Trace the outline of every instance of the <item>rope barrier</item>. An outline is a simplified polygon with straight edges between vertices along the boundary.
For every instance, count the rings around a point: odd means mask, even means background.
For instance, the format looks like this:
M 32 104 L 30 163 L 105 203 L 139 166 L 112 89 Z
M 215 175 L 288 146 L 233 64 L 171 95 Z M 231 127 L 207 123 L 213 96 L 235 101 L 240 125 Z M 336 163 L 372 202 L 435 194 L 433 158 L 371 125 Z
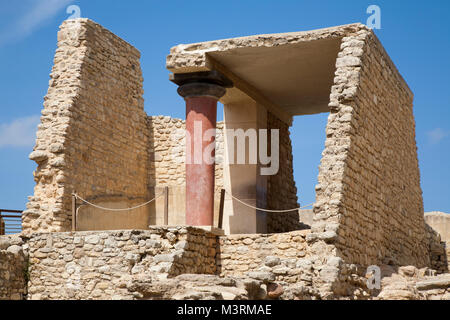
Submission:
M 152 199 L 142 204 L 129 208 L 116 209 L 103 207 L 98 205 L 96 205 L 84 199 L 78 195 L 74 194 L 75 197 L 85 203 L 94 207 L 102 210 L 113 211 L 124 211 L 133 210 L 144 206 L 152 202 L 164 194 L 164 192 L 159 194 Z M 253 209 L 260 211 L 276 213 L 282 213 L 295 211 L 309 207 L 313 205 L 315 204 L 313 203 L 304 206 L 292 209 L 280 210 L 273 210 L 261 208 L 256 207 L 246 203 L 238 198 L 234 196 L 229 192 L 226 189 L 225 191 L 230 197 L 244 205 Z M 77 209 L 77 213 L 79 211 L 78 210 L 81 206 Z
M 79 195 L 75 194 L 74 195 L 76 198 L 82 201 L 87 204 L 99 209 L 110 211 L 124 211 L 133 210 L 144 206 L 150 203 L 155 200 L 159 197 L 165 193 L 163 192 L 156 196 L 152 199 L 142 204 L 135 206 L 136 207 L 118 209 L 108 208 L 97 205 L 94 204 L 80 197 Z M 78 211 L 79 207 L 77 210 Z
M 226 189 L 225 192 L 235 200 L 236 200 L 242 204 L 253 209 L 266 212 L 278 213 L 282 213 L 296 211 L 300 209 L 306 208 L 311 206 L 315 204 L 314 203 L 304 206 L 293 209 L 281 210 L 272 210 L 260 208 L 248 204 L 234 196 L 229 192 Z

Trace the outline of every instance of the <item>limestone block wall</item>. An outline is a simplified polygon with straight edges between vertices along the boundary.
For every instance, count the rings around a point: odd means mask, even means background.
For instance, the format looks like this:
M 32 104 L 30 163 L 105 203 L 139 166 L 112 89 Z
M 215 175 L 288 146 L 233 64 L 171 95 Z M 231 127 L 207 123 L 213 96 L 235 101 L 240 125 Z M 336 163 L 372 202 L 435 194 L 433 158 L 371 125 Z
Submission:
M 186 273 L 214 274 L 216 270 L 215 258 L 216 252 L 216 237 L 204 230 L 190 227 L 153 227 L 149 230 L 139 231 L 133 230 L 123 231 L 89 232 L 33 234 L 29 241 L 29 255 L 30 261 L 28 291 L 28 299 L 133 299 L 132 295 L 127 288 L 127 284 L 132 276 L 150 274 L 164 278 Z
M 181 186 L 185 186 L 185 157 L 186 153 L 185 142 L 185 120 L 174 118 L 167 116 L 148 116 L 149 144 L 149 162 L 148 179 L 150 188 L 162 185 Z M 216 133 L 216 189 L 220 190 L 223 186 L 223 139 L 223 122 L 218 122 Z
M 327 137 L 319 172 L 314 221 L 310 240 L 322 242 L 316 249 L 327 247 L 331 253 L 343 258 L 345 262 L 364 265 L 388 263 L 403 265 L 428 266 L 430 262 L 427 245 L 415 137 L 415 126 L 412 108 L 414 97 L 373 32 L 362 26 L 359 31 L 349 34 L 342 39 L 341 48 L 336 63 L 336 71 L 330 98 L 330 112 L 326 132 Z
M 24 242 L 23 239 L 17 236 L 0 236 L 0 300 L 20 300 L 24 299 L 27 293 L 28 263 L 28 256 L 27 247 Z
M 296 231 L 278 234 L 231 235 L 218 237 L 201 229 L 192 227 L 152 227 L 148 230 L 131 230 L 49 233 L 34 233 L 30 237 L 0 236 L 0 299 L 161 299 L 243 299 L 250 298 L 263 299 L 283 287 L 280 299 L 327 299 L 331 297 L 337 299 L 448 299 L 449 274 L 436 276 L 436 271 L 426 267 L 421 269 L 411 266 L 381 265 L 382 290 L 368 290 L 367 285 L 366 266 L 344 263 L 341 258 L 324 254 L 325 263 L 319 265 L 308 244 L 309 230 Z M 326 278 L 333 280 L 332 295 L 321 285 Z
M 267 117 L 268 141 L 270 141 L 270 129 L 279 129 L 279 170 L 276 175 L 268 176 L 267 189 L 267 209 L 281 210 L 295 208 L 299 206 L 297 202 L 297 190 L 293 174 L 293 163 L 292 146 L 290 138 L 289 126 L 274 115 L 268 111 Z M 267 233 L 282 232 L 286 232 L 299 229 L 299 215 L 297 210 L 286 213 L 268 213 L 267 218 Z M 270 143 L 269 148 L 270 151 Z
M 155 187 L 158 185 L 174 185 L 183 186 L 185 183 L 185 168 L 184 164 L 185 150 L 185 121 L 180 119 L 176 119 L 166 116 L 148 116 L 149 142 L 149 163 L 148 178 L 150 187 Z
M 167 116 L 148 116 L 149 142 L 149 168 L 148 172 L 149 178 L 149 186 L 154 187 L 158 185 L 166 185 L 181 186 L 185 185 L 185 157 L 186 153 L 185 142 L 185 120 L 174 118 Z M 223 153 L 223 122 L 218 122 L 216 133 L 216 187 L 220 189 L 223 185 L 222 177 L 223 177 L 222 169 Z
M 295 283 L 299 281 L 304 273 L 302 262 L 306 261 L 309 254 L 308 246 L 305 239 L 310 230 L 303 230 L 286 233 L 274 234 L 245 234 L 222 236 L 218 238 L 218 248 L 217 263 L 218 273 L 222 276 L 241 276 L 248 275 L 259 276 L 251 273 L 268 272 L 273 273 L 274 277 L 273 281 L 284 281 L 290 283 Z
M 75 191 L 86 199 L 92 200 L 107 196 L 122 201 L 147 199 L 147 159 L 148 139 L 146 127 L 146 117 L 143 107 L 142 74 L 139 61 L 140 53 L 130 45 L 99 25 L 87 19 L 66 20 L 60 27 L 54 64 L 37 135 L 36 145 L 30 158 L 39 164 L 35 174 L 36 185 L 34 195 L 30 198 L 23 219 L 23 228 L 25 232 L 38 231 L 70 231 L 71 221 L 71 193 Z

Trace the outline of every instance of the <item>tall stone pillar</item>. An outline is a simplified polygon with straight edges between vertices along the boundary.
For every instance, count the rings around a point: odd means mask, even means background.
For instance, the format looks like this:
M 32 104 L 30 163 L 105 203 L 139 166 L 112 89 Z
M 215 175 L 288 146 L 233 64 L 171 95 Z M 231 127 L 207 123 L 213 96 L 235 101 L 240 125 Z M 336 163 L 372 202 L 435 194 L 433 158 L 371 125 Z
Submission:
M 216 124 L 217 102 L 226 92 L 226 88 L 232 86 L 232 82 L 216 71 L 176 74 L 172 74 L 170 80 L 179 85 L 178 92 L 186 101 L 186 224 L 194 226 L 212 226 L 214 218 L 214 208 L 215 148 L 215 134 Z
M 267 183 L 268 177 L 260 174 L 261 165 L 258 160 L 259 150 L 259 141 L 263 138 L 259 136 L 259 129 L 267 129 L 267 110 L 261 105 L 251 99 L 247 99 L 241 101 L 230 103 L 224 105 L 225 147 L 224 188 L 236 197 L 250 205 L 261 208 L 266 208 L 267 190 Z M 246 206 L 239 202 L 233 199 L 227 194 L 225 198 L 224 209 L 224 230 L 226 234 L 263 233 L 267 232 L 267 217 L 266 213 Z M 244 148 L 245 156 L 245 163 L 239 163 L 238 158 L 238 144 L 244 144 Z M 256 161 L 251 162 L 252 154 Z M 238 138 L 240 130 L 243 137 Z

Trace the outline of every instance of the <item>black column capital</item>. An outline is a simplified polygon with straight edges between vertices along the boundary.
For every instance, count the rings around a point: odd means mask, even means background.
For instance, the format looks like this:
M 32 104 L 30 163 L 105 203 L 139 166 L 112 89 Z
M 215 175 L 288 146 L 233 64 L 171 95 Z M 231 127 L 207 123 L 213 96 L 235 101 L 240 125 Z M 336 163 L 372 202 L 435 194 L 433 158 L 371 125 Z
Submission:
M 177 91 L 179 95 L 185 98 L 203 96 L 208 96 L 220 99 L 226 92 L 226 88 L 230 88 L 233 87 L 233 83 L 221 73 L 215 70 L 210 71 L 189 73 L 170 74 L 169 80 L 180 86 Z

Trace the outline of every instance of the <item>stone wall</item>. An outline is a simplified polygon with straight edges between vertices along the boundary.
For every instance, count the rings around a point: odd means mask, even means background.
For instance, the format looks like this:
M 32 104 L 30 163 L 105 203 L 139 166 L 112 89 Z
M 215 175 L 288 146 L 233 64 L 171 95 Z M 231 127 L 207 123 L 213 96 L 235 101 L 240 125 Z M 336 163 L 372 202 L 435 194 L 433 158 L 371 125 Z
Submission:
M 219 237 L 217 262 L 218 272 L 221 276 L 240 276 L 249 275 L 258 276 L 258 273 L 266 273 L 271 272 L 276 276 L 271 281 L 283 281 L 291 283 L 295 283 L 301 280 L 302 272 L 301 265 L 309 254 L 308 247 L 305 239 L 310 230 L 303 230 L 286 233 L 274 234 L 248 234 L 223 236 Z
M 347 239 L 339 243 L 338 247 L 345 252 L 345 258 L 353 262 L 357 261 L 364 264 L 378 263 L 392 260 L 397 265 L 415 265 L 419 267 L 429 266 L 428 251 L 425 242 L 425 228 L 422 195 L 415 137 L 415 123 L 413 113 L 413 95 L 374 34 L 370 31 L 365 39 L 364 54 L 361 58 L 360 80 L 350 114 L 352 118 L 347 123 L 352 126 L 352 135 L 346 161 L 346 176 L 343 181 L 347 188 L 344 191 L 344 203 L 346 210 L 340 229 Z M 358 43 L 355 47 L 350 46 L 343 49 L 342 54 L 359 55 Z M 336 62 L 347 67 L 349 63 L 345 56 Z M 345 120 L 347 113 L 340 120 Z M 353 60 L 350 65 L 358 63 Z M 342 111 L 348 107 L 342 107 Z
M 281 299 L 339 299 L 350 300 L 385 299 L 392 296 L 398 299 L 424 299 L 414 286 L 417 281 L 427 276 L 435 276 L 435 271 L 425 267 L 420 270 L 412 266 L 402 267 L 387 265 L 380 265 L 382 285 L 381 290 L 367 288 L 367 266 L 356 264 L 345 263 L 342 259 L 324 251 L 321 256 L 317 254 L 317 248 L 309 245 L 307 240 L 310 236 L 310 229 L 278 234 L 270 234 L 232 235 L 219 237 L 217 261 L 218 274 L 222 277 L 232 277 L 249 278 L 261 281 L 269 288 L 282 288 Z M 410 277 L 414 277 L 414 279 L 404 279 Z M 432 277 L 432 281 L 436 280 Z
M 297 198 L 297 190 L 293 174 L 293 163 L 292 146 L 290 138 L 289 126 L 268 111 L 267 117 L 268 141 L 271 141 L 270 132 L 271 129 L 279 129 L 279 170 L 276 175 L 268 176 L 267 189 L 267 208 L 274 210 L 284 210 L 298 207 Z M 286 232 L 299 229 L 299 218 L 298 211 L 296 210 L 286 213 L 268 213 L 267 218 L 267 233 L 282 232 Z
M 411 299 L 424 300 L 449 299 L 450 274 L 437 275 L 435 270 L 410 266 L 380 265 L 381 275 L 381 289 L 367 289 L 367 267 L 361 265 L 344 263 L 340 257 L 324 256 L 326 262 L 319 265 L 306 241 L 311 232 L 307 230 L 276 234 L 216 236 L 199 228 L 179 227 L 153 227 L 148 230 L 131 230 L 52 233 L 35 233 L 29 238 L 13 236 L 0 237 L 0 299 L 182 299 L 288 299 Z M 322 285 L 328 276 L 332 283 L 332 296 Z
M 150 187 L 155 187 L 159 185 L 185 186 L 185 167 L 184 163 L 185 155 L 185 121 L 180 119 L 173 119 L 167 116 L 148 116 L 149 142 L 149 165 L 148 178 Z
M 122 231 L 64 233 L 33 234 L 29 242 L 30 267 L 29 272 L 28 299 L 129 299 L 133 298 L 127 287 L 127 283 L 132 276 L 150 274 L 160 278 L 174 277 L 181 274 L 188 273 L 214 274 L 216 270 L 215 258 L 216 237 L 204 230 L 191 227 L 153 227 L 149 230 L 139 231 L 134 230 Z
M 27 293 L 28 267 L 28 256 L 27 247 L 21 237 L 17 236 L 0 236 L 0 300 L 20 300 L 24 299 Z
M 36 184 L 34 196 L 30 197 L 23 219 L 23 231 L 28 232 L 44 232 L 67 231 L 71 229 L 71 193 L 75 191 L 86 199 L 93 200 L 106 196 L 121 201 L 144 200 L 148 198 L 147 185 L 147 158 L 148 140 L 146 126 L 146 117 L 143 107 L 142 74 L 139 61 L 140 53 L 132 46 L 99 25 L 87 19 L 77 19 L 63 22 L 58 33 L 58 43 L 48 91 L 45 101 L 35 147 L 29 158 L 39 163 L 35 175 Z
M 343 38 L 336 65 L 335 78 L 330 97 L 330 113 L 327 126 L 325 148 L 319 171 L 314 221 L 312 231 L 311 243 L 317 240 L 324 242 L 318 249 L 328 246 L 329 252 L 343 258 L 346 262 L 364 265 L 388 263 L 403 265 L 429 266 L 429 259 L 423 215 L 423 207 L 415 138 L 415 126 L 412 108 L 413 95 L 372 31 L 362 28 L 358 31 Z
M 185 186 L 185 157 L 186 153 L 185 142 L 185 120 L 173 118 L 166 116 L 148 116 L 149 140 L 150 147 L 148 151 L 149 153 L 149 187 L 155 187 L 159 185 Z M 223 148 L 223 122 L 218 122 L 216 133 L 216 187 L 220 190 L 223 185 L 222 174 Z

